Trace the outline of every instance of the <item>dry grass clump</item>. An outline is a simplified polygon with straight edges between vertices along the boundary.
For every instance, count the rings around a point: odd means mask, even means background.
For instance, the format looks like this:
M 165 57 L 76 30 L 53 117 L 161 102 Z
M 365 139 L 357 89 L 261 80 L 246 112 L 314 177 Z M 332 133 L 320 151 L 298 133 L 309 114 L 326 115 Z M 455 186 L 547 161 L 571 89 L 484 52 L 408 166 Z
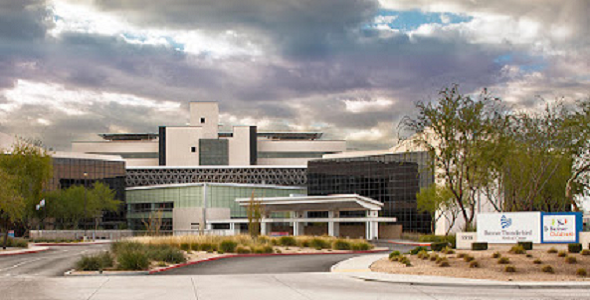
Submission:
M 468 254 L 464 253 L 458 253 L 456 257 L 459 258 L 463 258 Z
M 469 268 L 479 268 L 479 263 L 475 260 L 471 261 L 469 264 Z
M 441 261 L 439 264 L 439 267 L 450 267 L 450 262 L 449 264 L 448 260 L 443 260 L 445 261 Z
M 541 259 L 538 258 L 534 260 L 533 263 L 536 264 L 542 264 L 542 263 Z
M 500 257 L 497 261 L 498 264 L 506 264 L 510 263 L 510 259 L 507 257 Z
M 576 271 L 576 275 L 580 277 L 585 277 L 587 276 L 587 272 L 586 269 L 582 268 L 578 268 Z
M 586 256 L 590 255 L 590 251 L 589 249 L 585 249 L 583 250 L 582 250 L 580 254 Z
M 567 252 L 563 250 L 561 251 L 559 251 L 557 255 L 559 257 L 565 257 L 567 256 Z
M 497 251 L 492 254 L 492 258 L 499 258 L 501 257 L 501 253 Z
M 433 252 L 430 256 L 430 261 L 436 261 L 439 257 L 439 255 L 434 253 Z
M 470 262 L 474 260 L 475 258 L 473 256 L 469 255 L 465 255 L 463 258 L 464 261 L 466 262 Z
M 544 265 L 541 269 L 542 272 L 547 273 L 553 274 L 554 272 L 554 270 L 552 266 L 550 265 Z
M 450 255 L 448 254 L 455 254 L 455 251 L 451 248 L 448 246 L 447 246 L 440 251 L 444 254 Z
M 526 256 L 527 258 L 531 258 L 534 256 L 532 254 L 528 254 L 527 252 Z
M 509 251 L 509 252 L 515 254 L 526 254 L 526 251 L 522 245 L 515 245 L 514 247 L 513 245 Z
M 505 265 L 504 272 L 510 273 L 512 273 L 516 272 L 516 267 L 512 265 L 507 265 L 506 267 Z
M 444 261 L 448 261 L 448 259 L 447 258 L 443 256 L 440 256 L 436 258 L 435 263 L 439 264 Z
M 547 253 L 551 254 L 556 253 L 558 253 L 558 250 L 554 247 L 550 248 L 548 251 L 547 249 Z
M 568 264 L 573 264 L 577 263 L 577 261 L 576 257 L 572 256 L 566 256 L 565 258 L 565 262 Z

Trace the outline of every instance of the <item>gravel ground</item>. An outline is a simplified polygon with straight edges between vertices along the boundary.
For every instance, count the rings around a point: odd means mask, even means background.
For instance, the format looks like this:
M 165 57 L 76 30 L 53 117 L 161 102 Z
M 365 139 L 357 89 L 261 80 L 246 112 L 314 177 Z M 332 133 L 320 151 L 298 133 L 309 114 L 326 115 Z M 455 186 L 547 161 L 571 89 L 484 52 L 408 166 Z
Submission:
M 519 255 L 508 253 L 507 249 L 498 250 L 476 251 L 458 250 L 456 254 L 447 255 L 439 253 L 439 255 L 447 257 L 451 267 L 439 267 L 434 261 L 418 259 L 416 255 L 405 255 L 411 259 L 412 266 L 408 267 L 398 262 L 392 262 L 387 259 L 383 259 L 376 262 L 371 266 L 371 271 L 380 272 L 402 274 L 443 276 L 478 279 L 487 279 L 505 281 L 590 281 L 589 277 L 583 278 L 576 276 L 576 270 L 584 267 L 590 276 L 590 256 L 584 256 L 580 254 L 567 254 L 577 259 L 577 263 L 568 265 L 563 257 L 558 257 L 556 253 L 550 254 L 544 249 L 526 251 L 533 256 L 529 259 L 523 254 Z M 497 264 L 497 259 L 492 258 L 492 254 L 497 251 L 503 256 L 510 258 L 510 264 L 516 267 L 516 273 L 504 273 L 504 265 Z M 456 255 L 460 253 L 465 253 L 475 257 L 479 264 L 480 268 L 469 268 L 469 264 Z M 543 265 L 551 265 L 556 272 L 553 274 L 540 272 Z M 542 260 L 542 264 L 534 264 L 533 261 L 538 258 Z M 565 249 L 562 246 L 559 250 Z

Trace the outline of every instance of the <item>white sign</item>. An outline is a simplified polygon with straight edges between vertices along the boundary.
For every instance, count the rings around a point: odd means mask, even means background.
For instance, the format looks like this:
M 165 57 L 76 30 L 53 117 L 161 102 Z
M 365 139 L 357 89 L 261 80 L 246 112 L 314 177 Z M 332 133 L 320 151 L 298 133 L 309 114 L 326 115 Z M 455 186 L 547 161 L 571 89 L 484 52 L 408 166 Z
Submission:
M 571 243 L 575 243 L 577 238 L 576 231 L 576 215 L 547 215 L 543 214 L 543 242 L 556 242 Z
M 515 212 L 511 213 L 483 213 L 477 215 L 477 238 L 478 242 L 498 243 L 515 243 L 519 241 L 529 241 L 535 243 L 541 243 L 541 235 L 540 231 L 541 225 L 541 216 L 540 212 Z

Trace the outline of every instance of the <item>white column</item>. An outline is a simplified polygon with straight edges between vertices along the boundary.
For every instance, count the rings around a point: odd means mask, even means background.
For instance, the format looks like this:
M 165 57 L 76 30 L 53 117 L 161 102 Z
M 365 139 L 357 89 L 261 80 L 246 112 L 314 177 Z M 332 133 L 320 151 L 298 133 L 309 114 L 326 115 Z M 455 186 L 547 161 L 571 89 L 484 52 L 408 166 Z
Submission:
M 331 236 L 336 236 L 335 233 L 335 224 L 333 220 L 334 216 L 334 211 L 328 211 L 328 235 Z
M 378 237 L 378 226 L 377 221 L 367 221 L 366 224 L 366 239 L 369 240 L 373 239 Z M 371 218 L 378 217 L 378 211 L 367 211 L 367 218 Z
M 267 227 L 268 223 L 264 222 L 263 223 L 264 219 L 264 217 L 261 221 L 260 225 L 261 229 L 261 235 L 268 235 L 268 229 Z

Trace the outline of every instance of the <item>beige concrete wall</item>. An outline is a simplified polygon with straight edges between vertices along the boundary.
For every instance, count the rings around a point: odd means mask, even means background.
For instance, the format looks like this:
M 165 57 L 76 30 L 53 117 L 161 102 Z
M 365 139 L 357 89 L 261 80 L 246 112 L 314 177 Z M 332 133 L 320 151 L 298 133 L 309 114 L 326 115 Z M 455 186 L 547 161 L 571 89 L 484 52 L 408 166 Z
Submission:
M 315 159 L 313 158 L 258 158 L 257 161 L 258 165 L 280 166 L 307 166 L 307 162 L 312 159 Z
M 82 141 L 76 142 L 72 142 L 72 152 L 89 153 L 104 153 L 106 154 L 111 153 L 117 155 L 123 153 L 154 153 L 157 155 L 159 151 L 158 147 L 159 143 L 156 139 L 155 141 L 90 141 L 86 142 Z M 155 166 L 159 165 L 158 158 L 139 158 L 135 159 L 129 158 L 125 158 L 126 166 Z
M 257 146 L 259 152 L 341 152 L 346 150 L 346 141 L 340 140 L 319 140 L 309 141 L 269 140 L 259 139 Z
M 206 139 L 218 139 L 219 113 L 218 102 L 190 102 L 190 122 L 191 126 L 199 126 L 203 128 L 202 136 Z M 201 123 L 201 118 L 205 118 L 205 123 Z
M 328 231 L 328 225 L 326 224 L 318 224 L 316 225 L 309 225 L 304 227 L 304 235 L 317 236 L 327 235 Z
M 250 165 L 250 126 L 234 126 L 233 129 L 233 137 L 228 139 L 228 144 L 229 149 L 228 153 L 229 157 L 228 159 L 229 165 L 236 166 L 245 166 Z
M 199 166 L 199 141 L 202 137 L 202 127 L 166 127 L 166 166 Z M 196 152 L 191 152 L 191 147 L 196 147 Z
M 203 207 L 186 207 L 181 208 L 173 208 L 173 230 L 191 230 L 196 228 L 192 228 L 191 223 L 200 224 L 202 223 Z M 208 208 L 206 211 L 206 220 L 213 220 L 230 219 L 230 208 Z
M 403 231 L 402 225 L 389 225 L 379 224 L 379 229 L 378 227 L 379 235 L 379 239 L 400 239 Z

